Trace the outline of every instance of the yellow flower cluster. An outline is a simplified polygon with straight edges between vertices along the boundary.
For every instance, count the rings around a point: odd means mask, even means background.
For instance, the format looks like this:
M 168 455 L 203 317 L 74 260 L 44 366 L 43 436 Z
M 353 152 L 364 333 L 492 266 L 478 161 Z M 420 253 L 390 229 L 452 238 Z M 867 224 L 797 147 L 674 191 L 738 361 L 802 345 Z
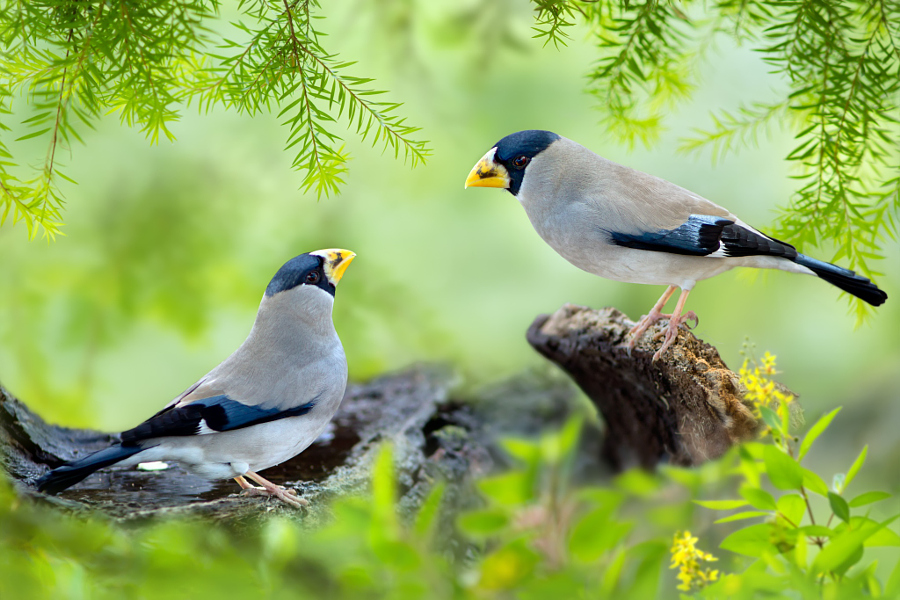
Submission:
M 681 582 L 677 589 L 684 591 L 690 591 L 694 589 L 701 589 L 709 584 L 718 580 L 719 576 L 719 570 L 701 569 L 699 560 L 710 562 L 719 560 L 711 554 L 697 549 L 695 545 L 699 538 L 692 537 L 688 530 L 683 533 L 677 532 L 674 537 L 674 542 L 671 549 L 672 557 L 671 569 L 681 568 L 677 577 Z
M 754 364 L 752 371 L 749 367 L 749 360 L 745 359 L 744 363 L 739 372 L 740 380 L 747 390 L 746 399 L 752 402 L 754 415 L 757 419 L 761 419 L 760 406 L 766 406 L 774 409 L 780 417 L 784 418 L 785 412 L 789 410 L 788 404 L 794 400 L 793 396 L 782 392 L 776 389 L 774 381 L 768 378 L 777 372 L 775 368 L 776 356 L 766 351 L 760 364 Z

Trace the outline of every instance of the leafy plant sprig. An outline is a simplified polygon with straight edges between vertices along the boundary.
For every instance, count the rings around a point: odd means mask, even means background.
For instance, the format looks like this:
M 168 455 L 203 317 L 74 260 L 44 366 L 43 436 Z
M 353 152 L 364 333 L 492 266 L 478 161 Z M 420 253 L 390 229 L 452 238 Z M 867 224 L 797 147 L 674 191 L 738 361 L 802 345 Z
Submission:
M 888 527 L 900 517 L 900 512 L 880 521 L 872 518 L 870 505 L 893 497 L 888 492 L 868 491 L 847 499 L 845 492 L 864 464 L 869 446 L 864 448 L 845 473 L 835 474 L 830 488 L 818 474 L 802 465 L 803 460 L 840 411 L 838 407 L 819 419 L 801 440 L 793 437 L 790 424 L 792 398 L 778 391 L 769 376 L 775 372 L 775 357 L 767 353 L 761 367 L 741 369 L 741 380 L 748 391 L 747 397 L 754 405 L 764 424 L 762 433 L 772 439 L 771 444 L 757 442 L 741 445 L 736 469 L 743 481 L 740 487 L 741 500 L 696 501 L 698 505 L 717 510 L 743 510 L 719 519 L 716 523 L 763 519 L 762 523 L 745 526 L 724 539 L 720 547 L 757 560 L 744 574 L 727 576 L 717 585 L 709 586 L 711 598 L 729 586 L 742 585 L 750 598 L 750 591 L 774 584 L 779 573 L 787 586 L 805 598 L 864 593 L 878 598 L 885 589 L 874 573 L 874 563 L 850 572 L 865 557 L 867 548 L 878 546 L 900 546 L 900 534 Z M 814 508 L 813 495 L 826 499 L 828 503 L 827 519 Z M 777 498 L 763 487 L 762 475 L 766 475 L 772 486 L 783 493 Z M 900 585 L 900 564 L 899 560 L 890 585 Z

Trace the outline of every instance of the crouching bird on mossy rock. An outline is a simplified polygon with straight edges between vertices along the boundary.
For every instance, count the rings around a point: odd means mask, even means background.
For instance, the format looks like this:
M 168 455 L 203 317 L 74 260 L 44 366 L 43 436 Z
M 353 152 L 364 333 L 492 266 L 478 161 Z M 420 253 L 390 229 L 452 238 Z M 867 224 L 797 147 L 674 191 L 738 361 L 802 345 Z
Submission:
M 504 187 L 520 201 L 537 233 L 559 254 L 580 269 L 612 280 L 669 286 L 655 306 L 630 330 L 629 353 L 637 340 L 657 319 L 670 318 L 664 342 L 654 356 L 656 361 L 676 338 L 679 326 L 687 320 L 698 318 L 692 311 L 682 314 L 686 298 L 697 282 L 736 267 L 774 268 L 795 273 L 814 275 L 877 307 L 888 297 L 868 279 L 846 269 L 801 254 L 792 246 L 759 232 L 717 204 L 663 179 L 614 163 L 567 139 L 549 131 L 527 130 L 504 137 L 475 165 L 465 182 L 465 187 Z M 677 287 L 683 290 L 672 315 L 660 312 Z
M 299 496 L 262 478 L 257 472 L 282 463 L 303 451 L 322 434 L 341 403 L 347 383 L 348 369 L 344 351 L 331 319 L 336 287 L 355 254 L 347 250 L 329 249 L 299 255 L 283 265 L 268 284 L 249 336 L 235 352 L 150 419 L 121 434 L 120 443 L 50 471 L 37 481 L 39 491 L 55 494 L 79 482 L 97 470 L 117 463 L 126 467 L 149 461 L 175 461 L 194 474 L 210 479 L 234 478 L 247 494 L 273 496 L 296 508 L 307 503 Z M 262 487 L 253 487 L 244 477 L 252 479 Z

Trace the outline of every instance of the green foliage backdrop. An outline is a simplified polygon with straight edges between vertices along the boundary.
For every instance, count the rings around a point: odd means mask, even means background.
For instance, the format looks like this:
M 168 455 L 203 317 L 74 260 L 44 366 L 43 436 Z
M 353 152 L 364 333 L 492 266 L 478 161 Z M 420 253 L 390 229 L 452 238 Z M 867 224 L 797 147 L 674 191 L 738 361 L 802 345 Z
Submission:
M 897 493 L 900 414 L 900 253 L 891 237 L 897 204 L 890 179 L 896 178 L 896 90 L 873 102 L 846 78 L 831 79 L 821 107 L 794 93 L 804 77 L 817 84 L 812 64 L 795 79 L 786 65 L 768 65 L 758 50 L 777 45 L 758 16 L 775 25 L 795 14 L 812 32 L 790 31 L 802 43 L 825 37 L 837 45 L 833 54 L 797 53 L 844 75 L 861 63 L 866 78 L 897 67 L 895 58 L 874 58 L 895 27 L 893 4 L 834 2 L 713 4 L 488 1 L 356 0 L 349 2 L 227 5 L 180 3 L 170 15 L 164 3 L 2 3 L 4 81 L 21 81 L 3 97 L 3 184 L 23 202 L 2 205 L 8 216 L 0 235 L 0 381 L 50 421 L 119 431 L 148 416 L 232 351 L 246 335 L 265 284 L 281 263 L 299 252 L 338 245 L 359 253 L 338 291 L 335 318 L 355 380 L 417 360 L 450 360 L 471 386 L 543 364 L 522 338 L 533 317 L 569 302 L 597 307 L 614 304 L 636 318 L 653 304 L 659 289 L 605 281 L 577 271 L 540 242 L 515 200 L 498 190 L 462 190 L 462 182 L 474 162 L 500 137 L 523 128 L 550 128 L 619 162 L 662 176 L 730 208 L 748 222 L 763 229 L 787 206 L 781 225 L 812 254 L 875 269 L 890 299 L 857 331 L 834 289 L 820 281 L 776 272 L 751 279 L 733 272 L 703 283 L 690 298 L 701 319 L 698 335 L 716 346 L 734 368 L 745 336 L 779 355 L 787 385 L 799 393 L 811 424 L 840 404 L 845 407 L 802 465 L 826 478 L 845 469 L 867 444 L 866 466 L 857 476 L 847 504 L 864 489 Z M 380 520 L 374 504 L 349 500 L 338 523 L 315 540 L 341 550 L 352 541 L 346 564 L 306 557 L 292 540 L 308 535 L 280 522 L 238 542 L 226 531 L 198 531 L 179 524 L 134 532 L 52 516 L 18 499 L 5 487 L 0 500 L 3 572 L 56 581 L 59 589 L 122 597 L 150 590 L 178 598 L 182 559 L 171 547 L 207 554 L 200 574 L 233 590 L 296 590 L 311 580 L 338 594 L 370 585 L 432 587 L 449 597 L 472 582 L 472 571 L 449 575 L 444 555 L 386 564 L 386 549 L 403 546 L 354 535 Z M 660 505 L 641 514 L 646 545 L 622 558 L 631 570 L 605 584 L 595 579 L 617 555 L 606 551 L 570 565 L 569 575 L 601 585 L 632 585 L 644 563 L 675 593 L 666 551 L 677 528 L 706 533 L 710 514 L 682 502 L 690 497 L 714 498 L 730 464 L 681 475 L 688 489 L 673 502 L 672 487 L 630 473 L 606 499 L 644 494 Z M 324 131 L 306 129 L 302 102 L 277 115 L 303 94 L 295 86 L 316 63 L 291 64 L 290 22 L 315 25 L 314 50 L 328 66 L 356 57 L 360 64 L 337 69 L 341 77 L 375 77 L 377 84 L 344 78 L 351 87 L 392 91 L 362 99 L 405 103 L 375 106 L 400 131 L 408 122 L 423 129 L 403 135 L 412 143 L 426 139 L 433 154 L 411 171 L 384 143 L 377 118 L 365 140 L 347 110 L 313 94 L 314 116 Z M 78 72 L 107 82 L 94 90 L 94 112 L 79 97 L 88 87 L 70 87 L 58 136 L 53 135 L 64 74 L 72 63 L 66 52 L 85 49 L 66 33 L 98 7 L 137 10 L 166 33 L 130 47 L 133 53 L 161 51 L 171 98 L 139 96 L 142 68 L 112 50 Z M 535 565 L 531 551 L 506 528 L 479 537 L 494 567 Z M 238 58 L 254 41 L 246 73 L 268 74 L 264 49 L 280 48 L 284 72 L 242 96 Z M 315 135 L 332 153 L 321 178 L 296 159 L 305 142 L 283 150 L 293 133 Z M 53 241 L 29 240 L 27 227 L 12 225 L 17 209 L 35 213 L 61 232 Z M 176 53 L 160 15 L 205 24 L 178 40 L 203 51 Z M 803 187 L 812 181 L 822 193 L 819 220 L 803 221 Z M 724 560 L 713 536 L 702 535 L 697 547 L 721 557 L 711 568 L 734 574 L 743 563 Z M 537 597 L 565 584 L 552 574 L 528 579 Z M 550 44 L 539 34 L 564 20 L 567 46 Z M 46 24 L 56 37 L 21 37 L 25 22 Z M 825 32 L 815 17 L 823 11 L 852 26 Z M 319 199 L 317 185 L 344 180 L 339 198 Z M 806 140 L 818 150 L 801 160 L 783 161 Z M 309 80 L 330 91 L 339 81 L 320 71 Z M 827 495 L 812 498 L 816 515 L 833 508 Z M 581 518 L 599 519 L 607 504 L 592 504 Z M 680 152 L 694 147 L 711 148 L 716 159 Z M 14 69 L 26 44 L 35 61 Z M 826 161 L 822 172 L 804 166 L 819 155 Z M 886 502 L 874 506 L 873 518 L 887 519 Z M 417 534 L 397 533 L 402 543 L 419 544 Z M 201 95 L 216 80 L 222 96 Z M 347 172 L 336 157 L 358 157 Z M 884 6 L 884 26 L 868 7 Z M 847 113 L 834 112 L 854 89 Z M 883 560 L 878 581 L 891 582 Z M 604 72 L 619 55 L 629 59 Z M 142 120 L 155 105 L 159 118 Z M 423 559 L 434 568 L 420 577 Z

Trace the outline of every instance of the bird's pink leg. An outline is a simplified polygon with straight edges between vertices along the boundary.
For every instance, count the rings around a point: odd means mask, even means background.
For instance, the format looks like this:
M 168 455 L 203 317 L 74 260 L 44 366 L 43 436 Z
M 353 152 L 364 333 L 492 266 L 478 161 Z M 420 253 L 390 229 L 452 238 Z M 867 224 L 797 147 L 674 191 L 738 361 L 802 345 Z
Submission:
M 684 289 L 678 300 L 674 311 L 669 319 L 669 324 L 665 332 L 665 338 L 662 345 L 653 356 L 652 361 L 657 361 L 676 338 L 677 338 L 679 326 L 688 319 L 699 320 L 693 311 L 681 314 L 691 289 Z
M 293 490 L 287 490 L 283 487 L 270 482 L 256 473 L 248 470 L 245 475 L 263 487 L 255 487 L 251 485 L 241 476 L 234 478 L 243 489 L 242 493 L 250 495 L 263 495 L 274 496 L 280 500 L 293 507 L 298 508 L 309 505 L 308 501 L 301 497 L 297 496 Z
M 675 291 L 677 286 L 670 285 L 663 294 L 648 314 L 644 315 L 629 332 L 630 340 L 627 346 L 627 350 L 630 356 L 631 351 L 634 347 L 637 341 L 650 326 L 660 319 L 671 317 L 671 315 L 663 314 L 662 309 Z

